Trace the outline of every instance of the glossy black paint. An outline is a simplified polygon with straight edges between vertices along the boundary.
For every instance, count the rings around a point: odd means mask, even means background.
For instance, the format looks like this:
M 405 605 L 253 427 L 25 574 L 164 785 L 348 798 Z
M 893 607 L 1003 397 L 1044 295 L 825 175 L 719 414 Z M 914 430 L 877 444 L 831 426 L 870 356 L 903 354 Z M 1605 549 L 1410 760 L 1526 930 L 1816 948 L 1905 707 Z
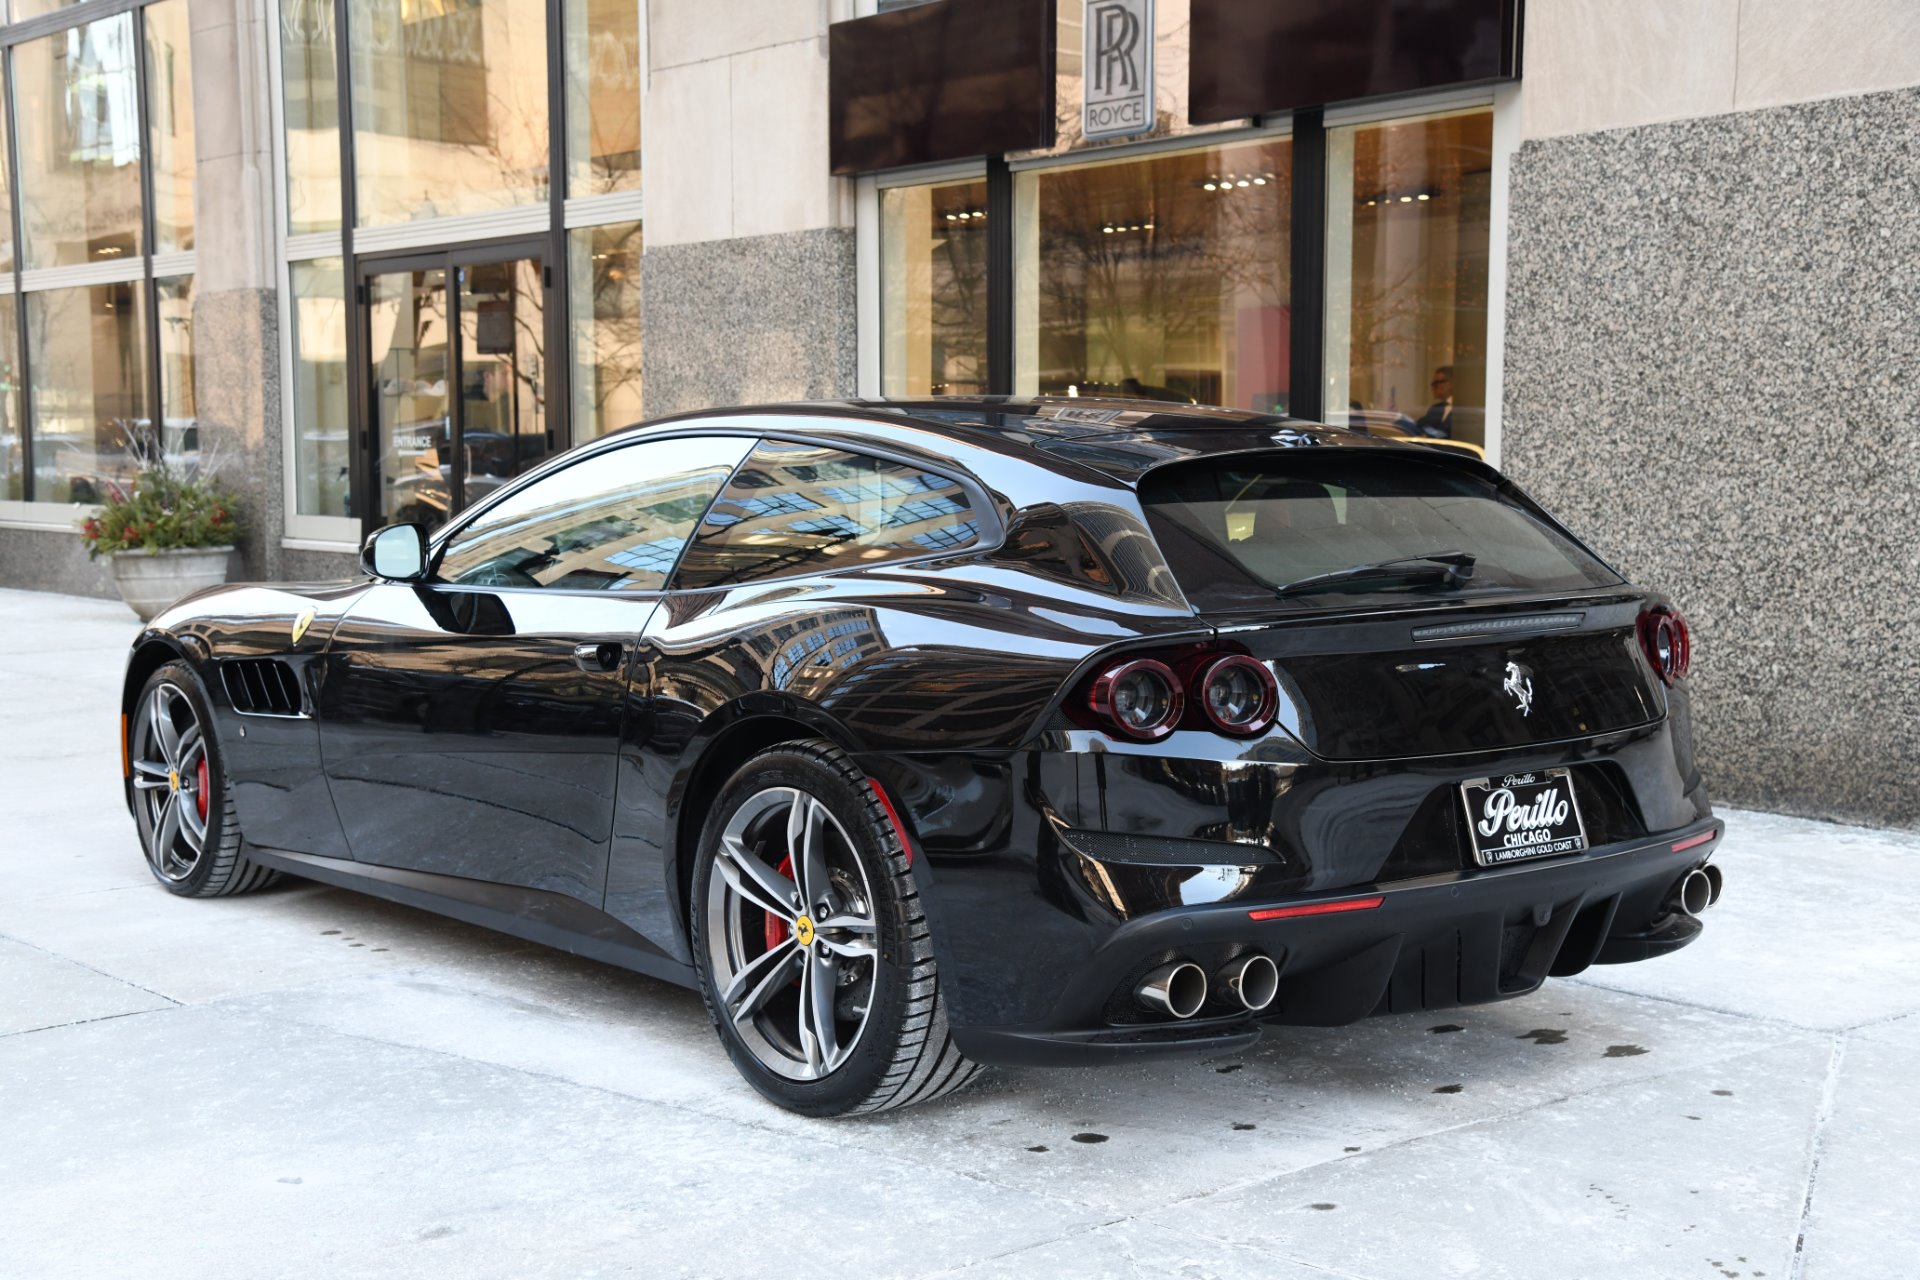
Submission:
M 668 419 L 585 446 L 569 462 L 666 434 L 773 436 L 877 453 L 965 481 L 982 524 L 979 543 L 958 552 L 699 591 L 611 593 L 378 582 L 221 588 L 174 605 L 135 642 L 127 698 L 161 660 L 183 655 L 206 682 L 245 837 L 269 864 L 448 913 L 679 981 L 692 981 L 685 901 L 697 839 L 721 783 L 758 749 L 788 738 L 832 740 L 887 791 L 906 825 L 957 1032 L 981 1060 L 1114 1055 L 1235 1044 L 1252 1030 L 1244 1014 L 1153 1026 L 1127 997 L 1133 978 L 1175 952 L 1210 963 L 1252 946 L 1282 963 L 1283 998 L 1262 1021 L 1321 1022 L 1518 995 L 1551 974 L 1672 949 L 1693 935 L 1662 907 L 1675 879 L 1712 849 L 1672 850 L 1682 835 L 1718 832 L 1693 760 L 1686 684 L 1665 688 L 1633 643 L 1633 620 L 1656 597 L 1624 584 L 1579 592 L 1283 606 L 1257 616 L 1195 614 L 1150 535 L 1133 488 L 1153 466 L 1210 453 L 1286 449 L 1397 451 L 1496 477 L 1483 463 L 1357 433 L 1246 413 L 1127 402 L 985 399 L 788 406 Z M 1182 728 L 1156 744 L 1129 743 L 1089 727 L 1062 702 L 1116 654 L 1226 644 L 1272 665 L 1284 691 L 1278 725 L 1251 739 Z M 1495 772 L 1570 767 L 1593 850 L 1494 870 L 1473 865 L 1456 787 Z M 239 657 L 285 661 L 303 690 L 300 716 L 240 715 L 224 698 L 220 664 Z M 1369 912 L 1260 924 L 1250 909 L 1377 892 L 1386 902 Z M 1501 696 L 1498 675 L 1509 660 L 1534 670 L 1536 707 L 1525 716 Z M 1449 947 L 1455 980 L 1438 986 L 1413 976 Z M 1488 632 L 1484 621 L 1545 618 L 1552 626 Z

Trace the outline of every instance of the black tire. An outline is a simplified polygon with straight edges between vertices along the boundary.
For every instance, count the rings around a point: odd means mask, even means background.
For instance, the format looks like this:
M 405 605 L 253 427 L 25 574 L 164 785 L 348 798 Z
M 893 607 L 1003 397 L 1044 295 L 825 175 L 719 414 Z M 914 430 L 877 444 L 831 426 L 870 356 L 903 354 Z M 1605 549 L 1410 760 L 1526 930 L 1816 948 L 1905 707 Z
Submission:
M 723 787 L 703 829 L 693 880 L 690 913 L 694 954 L 707 1013 L 737 1069 L 764 1097 L 789 1110 L 815 1117 L 867 1114 L 918 1104 L 942 1097 L 973 1080 L 982 1068 L 966 1059 L 952 1041 L 928 927 L 904 850 L 879 800 L 863 774 L 831 743 L 814 740 L 780 744 L 749 761 Z M 870 965 L 864 1022 L 844 1062 L 817 1079 L 795 1079 L 769 1068 L 756 1055 L 769 1049 L 763 1037 L 750 1046 L 753 1023 L 745 1034 L 724 1011 L 715 969 L 728 961 L 715 955 L 712 920 L 733 921 L 728 907 L 712 905 L 723 834 L 736 814 L 772 790 L 799 790 L 817 801 L 838 826 L 834 841 L 837 857 L 850 852 L 870 889 L 875 952 L 871 959 L 839 963 Z M 800 999 L 802 977 L 794 977 L 794 1000 Z
M 130 716 L 128 738 L 134 777 L 129 780 L 136 826 L 150 872 L 169 892 L 186 897 L 216 897 L 255 891 L 275 882 L 281 874 L 248 859 L 233 803 L 224 761 L 205 692 L 195 672 L 184 662 L 174 661 L 161 666 L 145 683 Z M 178 704 L 184 703 L 198 729 L 206 766 L 204 830 L 200 846 L 189 862 L 190 833 L 176 830 L 163 856 L 155 847 L 166 825 L 153 817 L 157 803 L 148 797 L 165 789 L 172 792 L 175 805 L 194 804 L 194 817 L 198 819 L 199 777 L 179 778 L 144 789 L 140 781 L 157 777 L 150 765 L 165 763 L 165 756 L 149 729 L 162 703 L 172 706 L 169 722 L 177 727 L 184 718 Z M 194 790 L 180 791 L 182 783 Z

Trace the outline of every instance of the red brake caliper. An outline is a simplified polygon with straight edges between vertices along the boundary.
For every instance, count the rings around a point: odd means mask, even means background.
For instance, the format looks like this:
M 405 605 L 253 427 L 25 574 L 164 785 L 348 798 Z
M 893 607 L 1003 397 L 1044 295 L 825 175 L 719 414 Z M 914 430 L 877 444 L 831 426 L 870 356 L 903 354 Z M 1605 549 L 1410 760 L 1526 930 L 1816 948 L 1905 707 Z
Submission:
M 204 821 L 208 812 L 208 797 L 209 775 L 208 763 L 204 755 L 197 765 L 196 796 L 196 804 L 199 817 Z
M 771 914 L 764 914 L 764 934 L 766 949 L 771 950 L 785 941 L 789 937 L 790 929 L 785 921 Z M 794 877 L 791 854 L 777 866 L 776 871 L 785 878 L 793 881 Z

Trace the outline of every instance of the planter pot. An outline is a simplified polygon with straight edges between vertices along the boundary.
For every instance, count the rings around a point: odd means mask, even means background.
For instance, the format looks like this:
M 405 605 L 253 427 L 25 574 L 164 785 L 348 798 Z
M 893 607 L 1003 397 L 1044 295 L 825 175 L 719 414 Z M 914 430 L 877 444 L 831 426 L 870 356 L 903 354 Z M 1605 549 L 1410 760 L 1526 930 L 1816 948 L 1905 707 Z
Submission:
M 231 546 L 206 548 L 183 548 L 151 552 L 135 550 L 114 553 L 111 558 L 113 576 L 121 595 L 141 620 L 146 621 L 183 595 L 226 582 Z

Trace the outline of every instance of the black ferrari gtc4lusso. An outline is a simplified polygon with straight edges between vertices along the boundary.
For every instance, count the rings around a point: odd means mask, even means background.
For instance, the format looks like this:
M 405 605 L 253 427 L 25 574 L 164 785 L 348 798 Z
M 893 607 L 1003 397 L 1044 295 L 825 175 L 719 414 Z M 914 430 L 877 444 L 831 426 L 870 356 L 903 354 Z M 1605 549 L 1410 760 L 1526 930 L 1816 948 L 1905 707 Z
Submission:
M 175 894 L 206 897 L 261 887 L 282 872 L 411 904 L 698 988 L 730 1057 L 775 1103 L 816 1116 L 878 1110 L 939 1097 L 990 1063 L 1065 1063 L 1242 1047 L 1272 1024 L 1327 1025 L 1516 997 L 1592 964 L 1643 960 L 1687 945 L 1722 883 L 1710 858 L 1720 834 L 1692 758 L 1686 624 L 1662 597 L 1629 584 L 1493 468 L 1460 453 L 1247 412 L 1128 401 L 945 399 L 774 406 L 663 419 L 572 450 L 429 532 L 397 524 L 371 536 L 354 582 L 223 587 L 176 603 L 135 641 L 123 692 L 126 791 L 152 871 Z

